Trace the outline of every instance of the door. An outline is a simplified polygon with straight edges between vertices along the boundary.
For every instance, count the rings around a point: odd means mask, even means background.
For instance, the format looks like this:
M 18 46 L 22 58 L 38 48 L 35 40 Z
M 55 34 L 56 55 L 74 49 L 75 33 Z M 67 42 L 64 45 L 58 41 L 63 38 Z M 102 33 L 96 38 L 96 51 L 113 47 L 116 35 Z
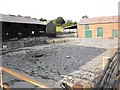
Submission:
M 85 37 L 88 38 L 92 38 L 92 30 L 85 30 Z
M 113 36 L 113 38 L 117 38 L 118 36 L 118 31 L 117 30 L 113 30 L 112 34 Z
M 97 29 L 97 36 L 99 37 L 103 37 L 103 29 L 104 28 L 100 27 L 98 28 Z

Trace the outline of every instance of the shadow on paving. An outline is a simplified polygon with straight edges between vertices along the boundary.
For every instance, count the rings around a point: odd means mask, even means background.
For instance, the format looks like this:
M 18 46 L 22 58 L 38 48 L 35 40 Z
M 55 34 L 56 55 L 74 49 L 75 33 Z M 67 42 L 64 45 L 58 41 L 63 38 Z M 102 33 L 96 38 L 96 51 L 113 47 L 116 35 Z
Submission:
M 50 85 L 52 82 L 54 86 L 54 83 L 59 81 L 64 77 L 62 76 L 67 75 L 77 70 L 84 65 L 90 61 L 106 51 L 107 49 L 102 48 L 90 47 L 81 46 L 69 45 L 55 45 L 53 46 L 44 48 L 44 49 L 36 51 L 27 51 L 26 54 L 21 52 L 21 54 L 11 55 L 9 54 L 3 55 L 3 66 L 16 69 L 30 75 L 31 76 L 36 78 L 37 80 L 49 85 Z M 10 78 L 5 78 L 8 79 Z

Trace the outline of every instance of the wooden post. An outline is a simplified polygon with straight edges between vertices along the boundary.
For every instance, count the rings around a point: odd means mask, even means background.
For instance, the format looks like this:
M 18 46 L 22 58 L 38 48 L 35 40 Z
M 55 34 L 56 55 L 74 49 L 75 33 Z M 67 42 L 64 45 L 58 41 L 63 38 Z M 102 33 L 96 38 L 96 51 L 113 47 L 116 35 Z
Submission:
M 1 90 L 3 89 L 3 83 L 2 80 L 3 82 L 2 77 L 2 68 L 0 68 L 0 78 Z
M 117 52 L 118 48 L 118 46 L 111 48 L 111 54 L 115 54 L 113 53 Z
M 108 62 L 109 57 L 103 57 L 103 69 L 104 69 Z
M 42 83 L 30 78 L 20 74 L 20 73 L 15 72 L 10 70 L 11 69 L 8 69 L 2 66 L 0 66 L 1 69 L 6 72 L 20 79 L 35 85 L 40 87 L 41 88 L 45 88 L 50 90 L 48 86 L 47 85 Z

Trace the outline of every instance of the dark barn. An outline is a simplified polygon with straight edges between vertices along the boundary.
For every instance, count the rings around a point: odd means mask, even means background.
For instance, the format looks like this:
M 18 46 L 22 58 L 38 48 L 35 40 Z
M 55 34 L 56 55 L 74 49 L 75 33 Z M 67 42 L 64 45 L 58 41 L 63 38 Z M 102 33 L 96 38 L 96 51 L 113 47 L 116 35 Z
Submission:
M 56 37 L 56 25 L 51 21 L 42 21 L 41 23 L 42 27 L 44 25 L 46 27 L 44 27 L 46 30 L 46 36 L 55 37 Z
M 56 27 L 55 25 L 51 25 L 49 26 L 50 20 L 49 23 L 42 22 L 40 20 L 33 18 L 20 16 L 8 15 L 0 15 L 0 17 L 3 17 L 0 19 L 0 23 L 2 23 L 2 39 L 5 40 L 14 39 L 12 38 L 16 39 L 15 38 L 17 39 L 26 37 L 37 36 L 56 36 Z M 48 26 L 50 27 L 48 28 L 47 28 Z

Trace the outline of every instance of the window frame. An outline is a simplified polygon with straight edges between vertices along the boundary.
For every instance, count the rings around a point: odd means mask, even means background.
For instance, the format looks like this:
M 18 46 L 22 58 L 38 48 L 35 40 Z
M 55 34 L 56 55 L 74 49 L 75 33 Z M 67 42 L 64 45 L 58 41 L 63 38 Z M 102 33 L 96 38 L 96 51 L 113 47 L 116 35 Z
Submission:
M 89 24 L 85 24 L 84 28 L 85 26 L 85 30 L 89 30 Z

